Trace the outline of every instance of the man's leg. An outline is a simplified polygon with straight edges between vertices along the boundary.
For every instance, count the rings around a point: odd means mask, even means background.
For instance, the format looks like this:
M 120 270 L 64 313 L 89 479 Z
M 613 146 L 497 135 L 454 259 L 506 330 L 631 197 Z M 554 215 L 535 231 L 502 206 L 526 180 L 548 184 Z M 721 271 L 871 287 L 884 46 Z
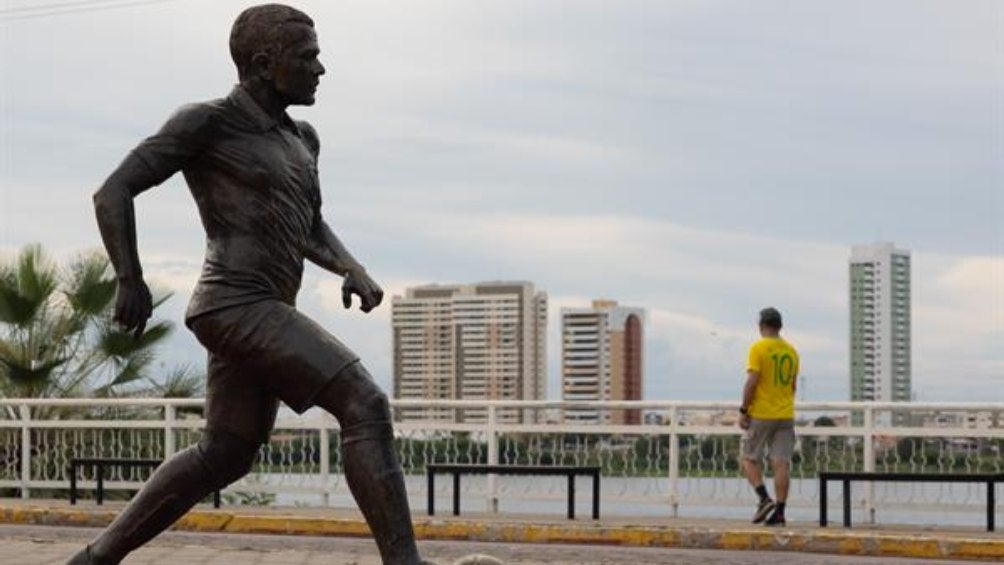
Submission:
M 764 520 L 764 524 L 770 526 L 782 526 L 786 525 L 785 511 L 790 481 L 790 465 L 788 459 L 775 457 L 772 457 L 771 461 L 774 475 L 774 482 L 777 499 L 773 512 Z
M 776 494 L 776 499 L 779 504 L 786 503 L 789 490 L 790 480 L 790 462 L 786 459 L 778 458 L 772 460 L 772 465 L 774 476 L 774 482 Z
M 741 460 L 743 469 L 744 472 L 750 485 L 756 490 L 763 486 L 763 475 L 759 465 L 755 460 L 744 455 Z
M 341 427 L 342 460 L 348 485 L 374 536 L 384 565 L 417 565 L 422 563 L 416 545 L 402 469 L 393 450 L 393 434 L 388 399 L 361 364 L 356 362 L 343 369 L 314 399 L 315 404 L 328 411 L 338 419 Z
M 790 461 L 793 454 L 795 439 L 794 429 L 792 421 L 777 421 L 770 441 L 770 454 L 774 477 L 774 481 L 777 500 L 776 506 L 773 512 L 765 521 L 765 525 L 776 526 L 786 525 L 785 510 L 790 484 Z
M 762 421 L 753 420 L 743 439 L 741 449 L 741 465 L 749 483 L 758 496 L 758 502 L 752 518 L 752 523 L 761 523 L 774 508 L 774 503 L 771 499 L 763 482 L 763 475 L 758 461 L 763 457 L 764 446 L 766 439 L 766 430 Z
M 256 456 L 260 444 L 223 432 L 207 432 L 201 442 L 178 453 L 161 465 L 129 504 L 103 532 L 84 550 L 71 559 L 70 565 L 94 565 L 117 564 L 130 552 L 142 545 L 173 524 L 198 502 L 215 490 L 225 487 L 248 472 Z

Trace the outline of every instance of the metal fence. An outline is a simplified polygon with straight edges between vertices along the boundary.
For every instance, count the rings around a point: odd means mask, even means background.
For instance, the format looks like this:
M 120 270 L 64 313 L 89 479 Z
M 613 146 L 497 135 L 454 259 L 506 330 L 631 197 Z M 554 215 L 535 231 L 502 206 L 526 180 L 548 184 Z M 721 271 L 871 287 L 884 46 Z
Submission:
M 735 403 L 682 401 L 579 403 L 540 401 L 392 401 L 399 421 L 395 423 L 396 445 L 414 507 L 425 501 L 425 464 L 446 462 L 557 465 L 600 465 L 603 478 L 603 515 L 702 516 L 741 517 L 748 513 L 753 497 L 739 469 L 740 431 L 735 424 Z M 817 508 L 819 470 L 1004 473 L 1004 403 L 889 403 L 805 402 L 798 404 L 797 443 L 791 470 L 790 508 Z M 70 457 L 164 458 L 199 441 L 204 425 L 201 399 L 0 399 L 0 496 L 66 498 Z M 312 411 L 303 416 L 281 413 L 270 442 L 262 447 L 253 472 L 223 492 L 230 504 L 353 505 L 341 468 L 337 421 L 325 413 Z M 866 521 L 921 522 L 934 510 L 941 522 L 946 514 L 959 513 L 958 524 L 979 524 L 985 503 L 985 485 L 879 484 L 855 488 L 855 512 Z M 488 476 L 465 479 L 462 496 L 491 512 L 562 512 L 566 487 L 563 479 Z M 109 491 L 137 489 L 149 471 L 132 468 L 108 470 L 104 484 Z M 598 414 L 601 423 L 565 423 L 563 413 L 575 409 Z M 627 409 L 645 414 L 644 425 L 613 425 Z M 95 486 L 91 470 L 84 470 L 79 485 L 86 490 Z M 446 480 L 436 497 L 450 497 Z

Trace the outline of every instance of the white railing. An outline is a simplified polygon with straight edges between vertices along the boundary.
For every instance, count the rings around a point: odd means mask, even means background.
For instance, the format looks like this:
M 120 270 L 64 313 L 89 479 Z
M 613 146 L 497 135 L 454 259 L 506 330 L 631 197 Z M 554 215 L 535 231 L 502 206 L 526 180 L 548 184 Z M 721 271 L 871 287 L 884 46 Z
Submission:
M 558 464 L 598 464 L 603 468 L 603 514 L 746 516 L 752 496 L 738 469 L 739 429 L 734 425 L 735 402 L 640 401 L 636 402 L 484 401 L 398 401 L 391 402 L 397 416 L 439 418 L 396 422 L 397 449 L 414 503 L 425 500 L 424 466 L 432 462 L 468 462 Z M 821 470 L 893 470 L 903 472 L 1004 472 L 1004 403 L 886 403 L 816 402 L 798 404 L 798 443 L 792 467 L 793 484 L 789 504 L 812 516 L 818 501 L 816 473 Z M 205 423 L 201 416 L 202 399 L 0 399 L 0 490 L 3 495 L 65 497 L 68 487 L 67 464 L 73 456 L 164 458 L 198 441 Z M 224 492 L 232 503 L 353 505 L 341 469 L 336 420 L 323 412 L 311 412 L 304 416 L 281 414 L 270 443 L 263 447 L 253 473 Z M 855 486 L 855 512 L 863 512 L 866 520 L 909 521 L 927 511 L 973 513 L 972 524 L 978 524 L 985 499 L 982 485 L 892 484 Z M 565 486 L 557 479 L 490 477 L 464 478 L 464 499 L 481 498 L 487 511 L 545 511 L 550 506 L 560 512 Z M 641 425 L 564 423 L 563 413 L 572 409 L 608 415 L 613 422 L 629 411 L 654 413 L 662 418 Z M 112 470 L 105 483 L 108 490 L 135 489 L 147 475 L 141 469 Z M 89 469 L 80 482 L 81 489 L 94 488 Z M 446 480 L 436 497 L 449 497 Z

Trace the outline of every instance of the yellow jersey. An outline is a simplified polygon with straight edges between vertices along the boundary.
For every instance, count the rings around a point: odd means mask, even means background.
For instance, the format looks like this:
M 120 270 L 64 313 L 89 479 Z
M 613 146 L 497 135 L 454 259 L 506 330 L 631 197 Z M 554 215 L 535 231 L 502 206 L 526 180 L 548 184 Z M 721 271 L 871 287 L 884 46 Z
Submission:
M 748 408 L 750 417 L 757 419 L 794 419 L 794 409 L 795 383 L 799 370 L 799 357 L 794 347 L 780 337 L 765 337 L 754 343 L 749 350 L 747 369 L 760 375 L 751 404 Z

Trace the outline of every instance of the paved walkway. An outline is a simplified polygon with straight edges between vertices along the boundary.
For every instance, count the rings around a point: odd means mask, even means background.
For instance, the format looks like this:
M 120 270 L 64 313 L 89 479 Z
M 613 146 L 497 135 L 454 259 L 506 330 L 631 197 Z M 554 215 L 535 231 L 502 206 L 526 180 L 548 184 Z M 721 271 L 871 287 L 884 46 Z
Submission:
M 972 559 L 1004 561 L 1004 533 L 977 528 L 872 527 L 860 526 L 848 530 L 838 525 L 824 529 L 812 522 L 793 522 L 781 529 L 754 526 L 745 521 L 611 517 L 598 520 L 581 519 L 572 521 L 553 515 L 491 515 L 472 512 L 459 517 L 415 515 L 416 534 L 424 541 L 496 542 L 518 547 L 530 544 L 596 545 L 606 548 L 672 548 L 676 550 L 729 550 L 785 552 L 770 554 L 772 564 L 795 552 L 805 554 L 947 559 L 951 560 Z M 276 535 L 366 538 L 369 530 L 356 510 L 324 508 L 286 508 L 231 506 L 217 510 L 202 504 L 177 523 L 176 530 L 189 532 Z M 0 499 L 0 523 L 15 525 L 71 526 L 100 527 L 108 523 L 121 507 L 121 502 L 98 506 L 88 499 L 73 507 L 63 500 L 36 500 Z M 368 564 L 375 550 L 368 538 L 361 553 L 344 563 Z M 312 563 L 312 557 L 297 555 L 292 562 Z M 562 561 L 557 557 L 541 561 L 556 565 Z M 635 561 L 626 559 L 594 562 L 619 563 Z M 639 559 L 640 564 L 664 562 Z M 513 564 L 542 562 L 513 560 Z M 737 562 L 764 563 L 763 559 Z M 205 562 L 217 563 L 215 555 Z M 730 563 L 734 561 L 709 561 L 709 563 Z M 254 561 L 243 560 L 240 565 L 248 565 Z M 0 555 L 0 564 L 9 562 Z M 275 565 L 286 565 L 280 559 Z
M 620 565 L 634 563 L 648 565 L 761 565 L 766 562 L 776 565 L 901 565 L 916 564 L 916 558 L 837 556 L 810 553 L 660 548 L 634 548 L 565 544 L 547 544 L 423 541 L 419 545 L 425 557 L 443 565 L 448 565 L 465 554 L 485 554 L 495 556 L 508 565 Z M 366 539 L 236 534 L 213 534 L 170 532 L 162 535 L 128 557 L 122 565 L 381 565 L 373 541 Z M 0 526 L 0 563 L 7 565 L 62 565 L 96 533 L 98 529 L 49 526 Z M 930 560 L 923 565 L 948 565 L 959 561 Z

